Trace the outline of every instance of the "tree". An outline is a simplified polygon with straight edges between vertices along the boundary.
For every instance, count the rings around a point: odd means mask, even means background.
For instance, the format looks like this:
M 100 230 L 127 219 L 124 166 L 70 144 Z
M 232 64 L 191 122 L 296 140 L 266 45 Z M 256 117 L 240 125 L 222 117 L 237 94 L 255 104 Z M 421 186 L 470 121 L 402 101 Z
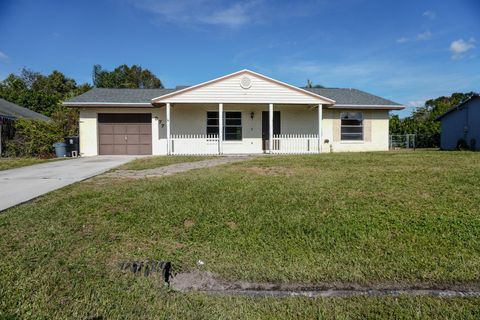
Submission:
M 435 147 L 439 146 L 440 140 L 440 123 L 436 119 L 442 114 L 451 108 L 459 104 L 476 93 L 470 92 L 468 93 L 454 93 L 449 97 L 444 96 L 426 101 L 424 105 L 415 109 L 410 116 L 400 119 L 398 115 L 392 115 L 390 118 L 390 134 L 397 134 L 401 135 L 406 134 L 416 134 L 417 136 L 418 142 L 423 141 L 422 146 L 429 147 Z
M 306 88 L 325 88 L 325 87 L 319 84 L 314 85 L 311 80 L 307 79 L 307 83 L 305 87 Z
M 68 99 L 74 96 L 88 91 L 91 87 L 88 83 L 77 86 L 75 80 L 67 77 L 59 71 L 55 70 L 49 75 L 46 76 L 28 69 L 24 68 L 19 75 L 12 74 L 8 75 L 6 79 L 0 82 L 0 97 L 4 99 L 43 114 L 50 116 L 57 111 L 63 108 L 61 104 L 64 100 Z
M 92 75 L 94 87 L 102 88 L 163 88 L 162 82 L 152 72 L 137 65 L 133 65 L 130 67 L 124 64 L 119 66 L 112 71 L 105 70 L 99 65 L 94 65 Z

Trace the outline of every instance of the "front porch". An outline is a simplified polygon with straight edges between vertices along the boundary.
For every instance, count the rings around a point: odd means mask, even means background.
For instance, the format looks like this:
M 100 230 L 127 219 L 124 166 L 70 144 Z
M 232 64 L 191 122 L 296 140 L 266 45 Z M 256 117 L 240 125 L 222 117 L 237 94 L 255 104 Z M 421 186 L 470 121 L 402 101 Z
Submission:
M 293 154 L 320 153 L 322 149 L 322 105 L 284 104 L 183 104 L 179 103 L 173 104 L 167 103 L 158 121 L 159 137 L 165 144 L 165 153 L 169 155 L 204 155 L 227 154 L 258 154 L 262 153 L 277 154 Z

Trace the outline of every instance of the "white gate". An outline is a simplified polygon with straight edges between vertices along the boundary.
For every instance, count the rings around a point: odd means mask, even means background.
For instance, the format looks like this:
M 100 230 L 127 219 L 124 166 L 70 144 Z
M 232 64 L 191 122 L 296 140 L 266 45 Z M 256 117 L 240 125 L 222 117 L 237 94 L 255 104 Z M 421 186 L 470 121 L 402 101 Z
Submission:
M 314 153 L 319 153 L 319 140 L 317 134 L 279 134 L 277 135 L 273 135 L 272 153 L 283 154 L 291 154 Z

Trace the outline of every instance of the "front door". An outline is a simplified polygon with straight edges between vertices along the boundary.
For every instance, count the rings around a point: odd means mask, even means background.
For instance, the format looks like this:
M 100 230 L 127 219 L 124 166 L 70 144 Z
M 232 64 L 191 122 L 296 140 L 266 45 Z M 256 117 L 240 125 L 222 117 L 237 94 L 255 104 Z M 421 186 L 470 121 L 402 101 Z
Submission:
M 269 130 L 269 112 L 267 111 L 263 111 L 262 114 L 262 142 L 263 150 L 268 150 Z M 273 114 L 273 134 L 275 135 L 280 134 L 280 111 L 274 111 Z

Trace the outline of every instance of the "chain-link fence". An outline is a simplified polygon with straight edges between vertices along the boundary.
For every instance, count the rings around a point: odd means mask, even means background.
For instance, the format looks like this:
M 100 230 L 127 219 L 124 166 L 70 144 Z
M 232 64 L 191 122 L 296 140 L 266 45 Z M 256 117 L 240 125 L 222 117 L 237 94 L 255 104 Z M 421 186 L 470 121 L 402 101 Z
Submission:
M 389 144 L 390 150 L 408 149 L 425 148 L 439 148 L 440 144 L 440 139 L 439 135 L 435 134 L 431 135 L 419 134 L 404 134 L 400 135 L 390 135 Z

